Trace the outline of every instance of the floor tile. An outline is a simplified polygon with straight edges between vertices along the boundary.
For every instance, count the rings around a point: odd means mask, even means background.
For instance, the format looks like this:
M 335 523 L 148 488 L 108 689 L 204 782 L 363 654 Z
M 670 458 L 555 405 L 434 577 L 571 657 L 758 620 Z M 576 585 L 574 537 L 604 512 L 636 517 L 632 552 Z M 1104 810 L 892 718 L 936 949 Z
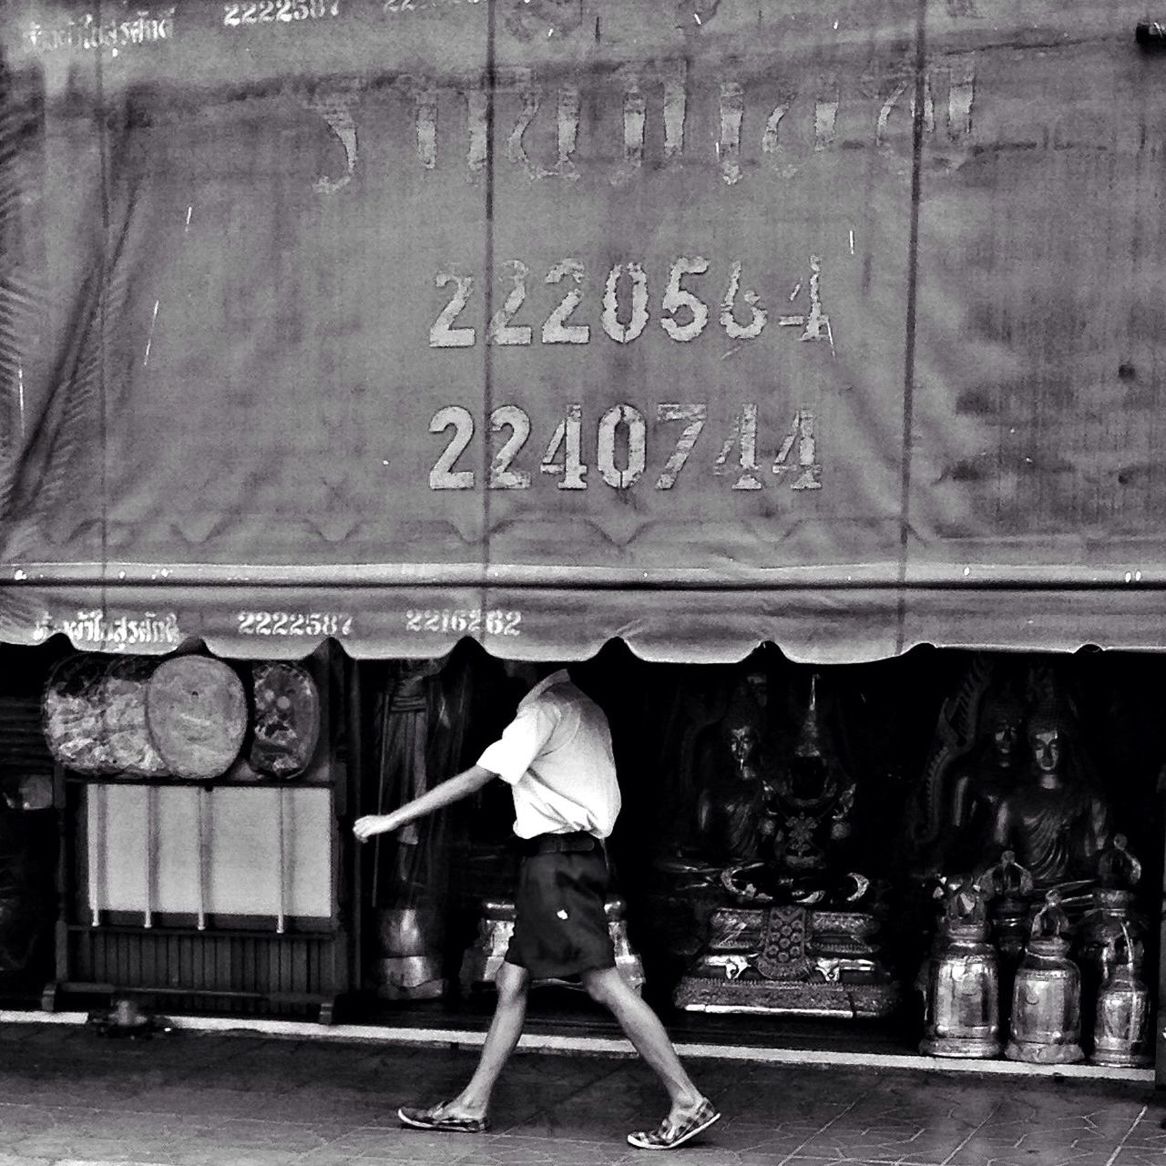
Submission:
M 945 1166 L 1108 1166 L 1114 1150 L 1109 1146 L 1099 1150 L 1079 1152 L 1070 1147 L 1032 1145 L 1024 1147 L 990 1147 L 970 1145 L 945 1162 Z
M 60 1166 L 61 1162 L 173 1166 L 631 1166 L 654 1160 L 626 1144 L 628 1130 L 653 1127 L 667 1110 L 666 1094 L 642 1062 L 626 1058 L 519 1055 L 510 1062 L 493 1099 L 494 1130 L 486 1136 L 444 1135 L 401 1129 L 395 1117 L 398 1104 L 453 1096 L 465 1082 L 477 1061 L 474 1052 L 182 1033 L 134 1043 L 104 1039 L 85 1029 L 18 1026 L 23 1032 L 0 1031 L 0 1166 Z M 1166 1166 L 1165 1101 L 1145 1088 L 1099 1081 L 997 1078 L 755 1065 L 692 1059 L 688 1067 L 725 1116 L 681 1158 L 689 1166 Z
M 623 1138 L 598 1141 L 584 1141 L 507 1136 L 494 1138 L 471 1149 L 465 1156 L 458 1159 L 458 1166 L 609 1166 L 625 1157 L 630 1148 Z

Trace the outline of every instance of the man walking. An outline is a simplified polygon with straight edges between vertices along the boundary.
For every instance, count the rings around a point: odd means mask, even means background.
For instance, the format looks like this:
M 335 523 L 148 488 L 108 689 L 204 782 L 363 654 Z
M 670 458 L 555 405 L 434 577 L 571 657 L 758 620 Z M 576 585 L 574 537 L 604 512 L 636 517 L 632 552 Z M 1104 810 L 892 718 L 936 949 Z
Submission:
M 610 1009 L 633 1045 L 660 1079 L 671 1099 L 671 1110 L 655 1130 L 628 1134 L 628 1141 L 639 1148 L 661 1150 L 679 1147 L 710 1127 L 721 1116 L 690 1080 L 655 1012 L 630 988 L 617 969 L 605 912 L 608 871 L 604 840 L 611 834 L 621 805 L 608 723 L 601 709 L 574 684 L 566 670 L 558 670 L 535 685 L 520 702 L 514 719 L 476 764 L 391 813 L 361 817 L 353 830 L 362 843 L 374 834 L 391 831 L 472 794 L 498 776 L 511 786 L 515 810 L 514 830 L 522 844 L 524 856 L 519 875 L 514 934 L 496 979 L 497 1005 L 476 1070 L 466 1087 L 453 1099 L 428 1108 L 403 1107 L 397 1112 L 402 1124 L 420 1129 L 481 1132 L 489 1128 L 488 1109 L 493 1087 L 522 1033 L 530 979 L 579 975 L 590 996 Z

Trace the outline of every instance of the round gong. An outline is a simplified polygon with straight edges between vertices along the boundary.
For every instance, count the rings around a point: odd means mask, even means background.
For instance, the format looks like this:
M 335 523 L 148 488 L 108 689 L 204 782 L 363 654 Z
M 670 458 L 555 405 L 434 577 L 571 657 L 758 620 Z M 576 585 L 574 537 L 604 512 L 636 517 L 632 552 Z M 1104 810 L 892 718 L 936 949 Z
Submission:
M 113 763 L 120 772 L 139 777 L 162 777 L 168 774 L 166 765 L 153 743 L 147 720 L 146 697 L 148 682 L 157 664 L 152 658 L 140 657 L 116 657 L 106 667 L 104 689 L 106 726 Z
M 292 778 L 303 772 L 314 755 L 320 731 L 320 704 L 318 690 L 310 674 L 301 665 L 285 662 L 263 662 L 252 665 L 254 709 L 253 736 L 249 759 L 251 767 L 257 772 L 278 778 Z
M 82 653 L 67 657 L 56 664 L 49 675 L 42 703 L 42 724 L 46 743 L 55 761 L 65 768 L 82 775 L 93 776 L 108 775 L 115 772 L 105 714 L 105 674 L 108 658 L 95 654 Z
M 147 722 L 154 745 L 171 774 L 180 778 L 208 780 L 222 775 L 233 763 L 243 742 L 247 724 L 246 702 L 242 682 L 229 666 L 218 660 L 197 656 L 181 656 L 166 660 L 156 667 L 147 685 L 146 700 Z

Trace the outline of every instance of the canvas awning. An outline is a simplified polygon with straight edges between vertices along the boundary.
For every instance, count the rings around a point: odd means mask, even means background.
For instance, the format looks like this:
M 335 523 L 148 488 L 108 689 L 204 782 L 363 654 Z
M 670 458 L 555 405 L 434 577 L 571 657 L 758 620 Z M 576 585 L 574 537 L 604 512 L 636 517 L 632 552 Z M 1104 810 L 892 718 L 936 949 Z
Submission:
M 1018 649 L 1159 648 L 1166 641 L 1160 337 L 1166 334 L 1159 144 L 1166 121 L 1166 60 L 1134 45 L 1139 8 L 898 1 L 838 14 L 801 0 L 760 5 L 738 0 L 280 0 L 235 4 L 191 2 L 173 7 L 17 2 L 0 17 L 6 74 L 0 213 L 0 377 L 5 385 L 0 514 L 0 639 L 30 644 L 64 632 L 78 647 L 163 653 L 194 637 L 227 656 L 298 657 L 331 635 L 355 656 L 438 656 L 468 634 L 499 655 L 578 659 L 616 636 L 653 660 L 737 660 L 765 640 L 803 661 L 883 658 L 921 643 Z
M 480 641 L 494 654 L 513 658 L 580 659 L 592 656 L 608 639 L 622 639 L 644 659 L 678 662 L 723 662 L 741 659 L 763 641 L 777 643 L 793 660 L 826 663 L 868 660 L 895 655 L 921 643 L 962 647 L 1046 650 L 1097 646 L 1158 650 L 1166 646 L 1166 593 L 1160 585 L 1119 584 L 1069 588 L 1010 584 L 898 587 L 832 583 L 729 587 L 722 585 L 523 586 L 353 582 L 354 572 L 333 583 L 154 581 L 138 585 L 120 582 L 103 589 L 76 584 L 4 588 L 0 612 L 4 640 L 32 644 L 62 632 L 80 649 L 148 653 L 170 652 L 189 639 L 200 639 L 219 655 L 242 658 L 301 658 L 329 634 L 352 656 L 367 658 L 441 656 L 465 635 Z

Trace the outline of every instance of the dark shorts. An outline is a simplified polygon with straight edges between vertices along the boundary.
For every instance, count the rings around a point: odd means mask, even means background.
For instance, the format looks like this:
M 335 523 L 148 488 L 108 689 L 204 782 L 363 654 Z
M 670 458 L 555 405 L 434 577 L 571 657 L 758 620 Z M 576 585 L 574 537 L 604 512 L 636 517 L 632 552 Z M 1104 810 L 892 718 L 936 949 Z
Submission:
M 586 835 L 552 836 L 552 845 L 588 848 L 539 851 L 539 841 L 533 839 L 521 864 L 516 899 L 516 922 L 505 961 L 525 968 L 534 979 L 565 978 L 590 970 L 615 967 L 615 954 L 604 909 L 609 879 L 606 855 L 602 843 Z

